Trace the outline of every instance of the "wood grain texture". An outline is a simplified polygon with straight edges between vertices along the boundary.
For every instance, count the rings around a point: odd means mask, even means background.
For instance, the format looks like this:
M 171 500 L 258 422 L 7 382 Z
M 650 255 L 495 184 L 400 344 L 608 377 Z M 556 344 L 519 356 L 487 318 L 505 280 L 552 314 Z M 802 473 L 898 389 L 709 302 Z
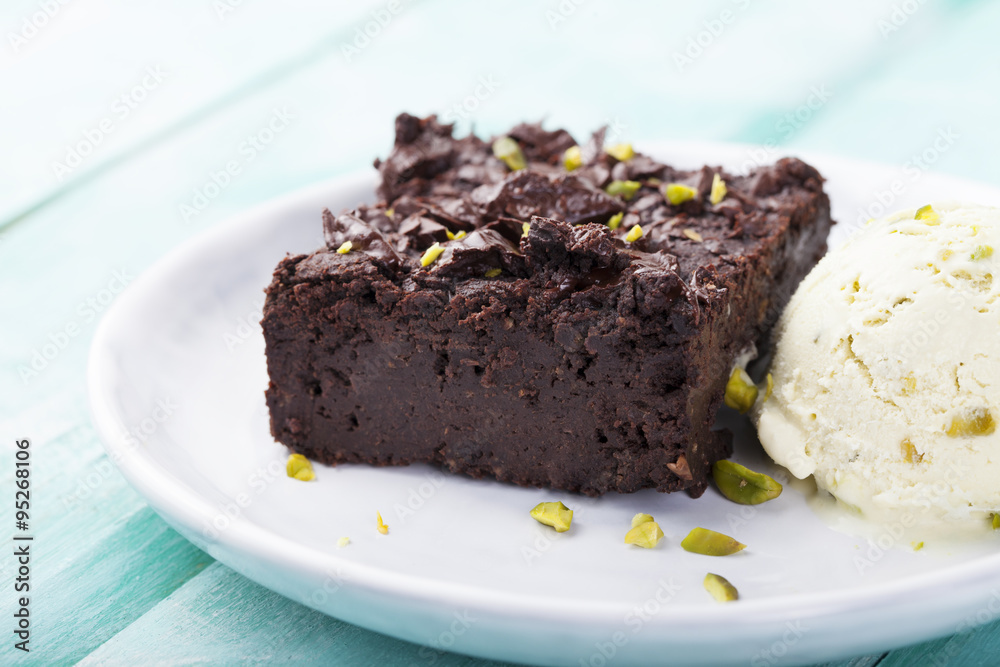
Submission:
M 725 2 L 719 4 L 631 2 L 624 19 L 620 2 L 589 0 L 562 11 L 559 2 L 468 3 L 457 0 L 403 0 L 398 14 L 357 55 L 344 48 L 385 1 L 263 3 L 184 0 L 165 6 L 116 0 L 79 0 L 71 3 L 16 51 L 8 37 L 39 9 L 36 0 L 17 0 L 4 6 L 0 80 L 8 94 L 0 106 L 0 362 L 0 489 L 12 488 L 12 439 L 33 439 L 36 650 L 27 657 L 0 643 L 0 664 L 240 664 L 270 662 L 347 665 L 488 665 L 468 657 L 435 653 L 339 622 L 278 596 L 223 567 L 182 539 L 151 512 L 109 464 L 88 420 L 84 380 L 89 342 L 115 278 L 134 276 L 186 238 L 278 193 L 369 165 L 391 142 L 392 117 L 400 110 L 450 113 L 462 130 L 498 131 L 525 117 L 543 117 L 580 135 L 608 121 L 625 140 L 692 139 L 771 143 L 767 159 L 805 148 L 902 165 L 949 126 L 960 136 L 932 165 L 934 169 L 987 181 L 1000 179 L 1000 128 L 994 119 L 1000 95 L 1000 53 L 995 35 L 1000 3 L 971 0 L 927 3 L 886 29 L 898 0 L 845 0 L 835 3 Z M 832 663 L 842 667 L 921 664 L 991 665 L 1000 663 L 1000 626 L 990 617 L 973 631 L 880 655 Z M 736 19 L 689 64 L 678 66 L 673 56 L 727 7 Z M 114 128 L 67 176 L 58 179 L 53 167 L 107 115 Z M 238 160 L 242 171 L 193 217 L 180 210 L 230 160 Z M 240 152 L 241 144 L 265 125 L 276 109 L 287 109 L 295 120 L 252 159 Z M 111 107 L 159 65 L 167 74 L 122 118 Z M 24 374 L 38 353 L 74 329 L 34 374 Z M 9 591 L 13 564 L 0 560 L 1 588 Z M 1 503 L 0 525 L 11 526 L 11 506 Z M 483 80 L 490 83 L 488 95 L 475 96 Z M 597 86 L 594 72 L 610 77 Z
M 159 605 L 81 661 L 79 665 L 196 664 L 256 664 L 285 663 L 314 665 L 436 665 L 440 667 L 487 666 L 500 664 L 440 652 L 369 632 L 326 616 L 276 594 L 216 563 L 168 597 Z

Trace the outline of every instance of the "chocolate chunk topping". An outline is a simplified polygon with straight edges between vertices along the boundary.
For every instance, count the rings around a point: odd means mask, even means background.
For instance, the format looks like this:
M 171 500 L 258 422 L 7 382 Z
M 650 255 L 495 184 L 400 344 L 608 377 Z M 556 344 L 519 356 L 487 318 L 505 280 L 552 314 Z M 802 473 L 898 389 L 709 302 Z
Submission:
M 563 175 L 552 178 L 529 170 L 522 170 L 511 174 L 504 182 L 493 186 L 483 185 L 471 194 L 471 201 L 478 206 L 482 217 L 494 219 L 504 215 L 528 221 L 533 215 L 558 219 L 573 224 L 582 224 L 590 222 L 606 223 L 611 216 L 623 210 L 622 203 L 573 175 Z
M 387 268 L 398 271 L 404 263 L 403 259 L 391 246 L 380 232 L 361 219 L 350 213 L 345 213 L 336 217 L 326 208 L 323 212 L 323 225 L 324 237 L 328 248 L 337 249 L 345 242 L 350 241 L 352 245 L 351 252 L 363 252 Z
M 385 201 L 390 201 L 411 188 L 402 187 L 414 180 L 420 181 L 432 178 L 453 166 L 456 146 L 452 138 L 452 125 L 444 125 L 439 123 L 436 116 L 420 119 L 405 113 L 396 118 L 396 140 L 393 150 L 385 161 L 376 161 L 376 165 L 382 177 L 382 183 L 378 190 L 379 196 Z
M 491 229 L 481 229 L 470 233 L 462 239 L 448 243 L 440 258 L 434 266 L 434 272 L 438 275 L 453 278 L 484 278 L 487 271 L 500 268 L 507 276 L 526 277 L 525 262 L 517 247 L 498 232 Z
M 399 233 L 410 237 L 414 242 L 413 247 L 419 250 L 423 250 L 436 242 L 448 242 L 448 228 L 434 220 L 419 214 L 409 215 L 399 226 Z
M 574 139 L 566 130 L 547 131 L 542 128 L 540 123 L 534 124 L 520 124 L 515 127 L 507 134 L 518 142 L 526 158 L 530 161 L 545 162 L 551 164 L 557 164 L 566 150 L 577 143 Z

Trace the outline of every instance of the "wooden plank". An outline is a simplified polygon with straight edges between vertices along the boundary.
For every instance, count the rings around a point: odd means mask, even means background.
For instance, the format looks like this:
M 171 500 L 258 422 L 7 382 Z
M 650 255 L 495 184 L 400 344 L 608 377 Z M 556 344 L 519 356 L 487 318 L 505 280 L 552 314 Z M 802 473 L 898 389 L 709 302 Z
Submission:
M 36 539 L 32 547 L 37 555 L 33 563 L 32 615 L 35 620 L 31 640 L 32 656 L 37 656 L 41 664 L 69 664 L 82 658 L 137 618 L 143 615 L 213 560 L 171 529 L 148 508 L 143 508 L 119 518 L 102 537 L 86 543 L 87 525 L 77 532 L 77 546 L 59 550 L 43 539 Z M 0 644 L 0 662 L 11 664 L 24 656 L 8 641 Z
M 881 662 L 884 658 L 884 653 L 879 655 L 862 656 L 843 661 L 831 662 L 824 665 L 821 667 L 876 667 L 876 665 L 881 665 Z
M 892 652 L 880 663 L 878 667 L 906 667 L 910 665 L 931 665 L 938 667 L 949 665 L 968 667 L 992 667 L 1000 663 L 1000 623 L 994 621 L 997 617 L 996 611 L 984 610 L 982 618 L 991 619 L 984 625 L 977 625 L 974 630 L 961 632 L 952 636 L 903 648 Z
M 111 664 L 259 664 L 275 662 L 312 665 L 437 665 L 443 667 L 489 667 L 501 664 L 436 651 L 374 633 L 333 619 L 265 589 L 216 562 L 134 623 L 81 661 L 80 666 Z
M 31 438 L 31 508 L 28 533 L 31 537 L 31 611 L 33 620 L 32 653 L 45 664 L 71 664 L 150 609 L 213 560 L 188 542 L 157 517 L 125 482 L 100 449 L 88 418 L 81 388 L 70 386 L 23 411 L 17 419 L 0 422 L 0 432 Z M 24 657 L 9 641 L 0 645 L 0 663 L 7 664 Z M 0 504 L 0 524 L 13 526 L 12 503 Z M 72 367 L 53 368 L 51 380 L 56 384 L 75 371 Z M 13 468 L 4 465 L 0 488 L 13 488 Z M 0 559 L 4 582 L 14 578 L 11 558 Z M 3 455 L 13 457 L 11 442 L 3 442 Z

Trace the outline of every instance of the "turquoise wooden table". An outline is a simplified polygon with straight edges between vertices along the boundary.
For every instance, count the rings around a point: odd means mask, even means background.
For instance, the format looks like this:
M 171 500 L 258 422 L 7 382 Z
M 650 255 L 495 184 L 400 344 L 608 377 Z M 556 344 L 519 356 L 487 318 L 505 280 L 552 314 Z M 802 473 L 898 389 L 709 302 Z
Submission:
M 391 144 L 392 119 L 397 112 L 440 113 L 464 130 L 499 131 L 517 120 L 542 116 L 580 135 L 604 122 L 629 141 L 692 139 L 757 143 L 765 160 L 804 148 L 898 165 L 901 174 L 915 165 L 984 181 L 1000 181 L 1000 45 L 1000 3 L 981 0 L 843 0 L 833 3 L 726 0 L 698 3 L 573 0 L 462 2 L 458 0 L 289 1 L 183 0 L 167 3 L 114 0 L 8 0 L 2 9 L 0 57 L 0 435 L 3 445 L 1 523 L 8 540 L 14 531 L 15 442 L 30 438 L 32 470 L 31 652 L 18 651 L 10 631 L 17 564 L 7 548 L 0 564 L 3 579 L 1 664 L 87 665 L 296 663 L 487 665 L 456 654 L 438 654 L 339 622 L 270 592 L 221 565 L 177 535 L 128 487 L 104 455 L 87 415 L 85 363 L 95 324 L 125 286 L 170 248 L 239 211 L 304 185 L 367 166 Z M 839 665 L 1000 665 L 1000 623 Z M 871 183 L 872 202 L 885 196 L 886 183 Z M 953 138 L 943 150 L 931 150 L 942 133 Z M 222 173 L 235 160 L 238 174 Z

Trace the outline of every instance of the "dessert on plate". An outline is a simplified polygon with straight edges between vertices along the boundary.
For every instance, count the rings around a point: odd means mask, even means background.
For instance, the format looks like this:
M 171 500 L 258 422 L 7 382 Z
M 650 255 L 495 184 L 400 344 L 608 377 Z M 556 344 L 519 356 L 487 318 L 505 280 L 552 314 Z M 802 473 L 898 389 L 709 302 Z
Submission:
M 649 488 L 702 494 L 714 463 L 730 454 L 730 436 L 711 429 L 733 365 L 768 331 L 797 284 L 825 252 L 831 214 L 819 172 L 797 159 L 785 159 L 742 176 L 711 167 L 681 171 L 623 145 L 605 147 L 603 130 L 581 145 L 567 132 L 524 123 L 492 141 L 453 137 L 451 126 L 405 114 L 397 117 L 395 145 L 387 159 L 375 162 L 381 177 L 375 204 L 321 216 L 326 244 L 315 252 L 282 259 L 267 290 L 263 324 L 270 381 L 266 394 L 274 438 L 317 462 L 399 465 L 425 461 L 467 475 L 596 495 Z
M 843 246 L 828 254 L 801 284 L 776 328 L 776 351 L 772 366 L 774 394 L 755 411 L 760 440 L 771 457 L 800 479 L 814 474 L 818 486 L 873 520 L 899 520 L 900 516 L 915 524 L 986 522 L 986 518 L 1000 509 L 1000 435 L 996 427 L 1000 415 L 1000 256 L 1000 209 L 951 203 L 937 203 L 872 221 Z

